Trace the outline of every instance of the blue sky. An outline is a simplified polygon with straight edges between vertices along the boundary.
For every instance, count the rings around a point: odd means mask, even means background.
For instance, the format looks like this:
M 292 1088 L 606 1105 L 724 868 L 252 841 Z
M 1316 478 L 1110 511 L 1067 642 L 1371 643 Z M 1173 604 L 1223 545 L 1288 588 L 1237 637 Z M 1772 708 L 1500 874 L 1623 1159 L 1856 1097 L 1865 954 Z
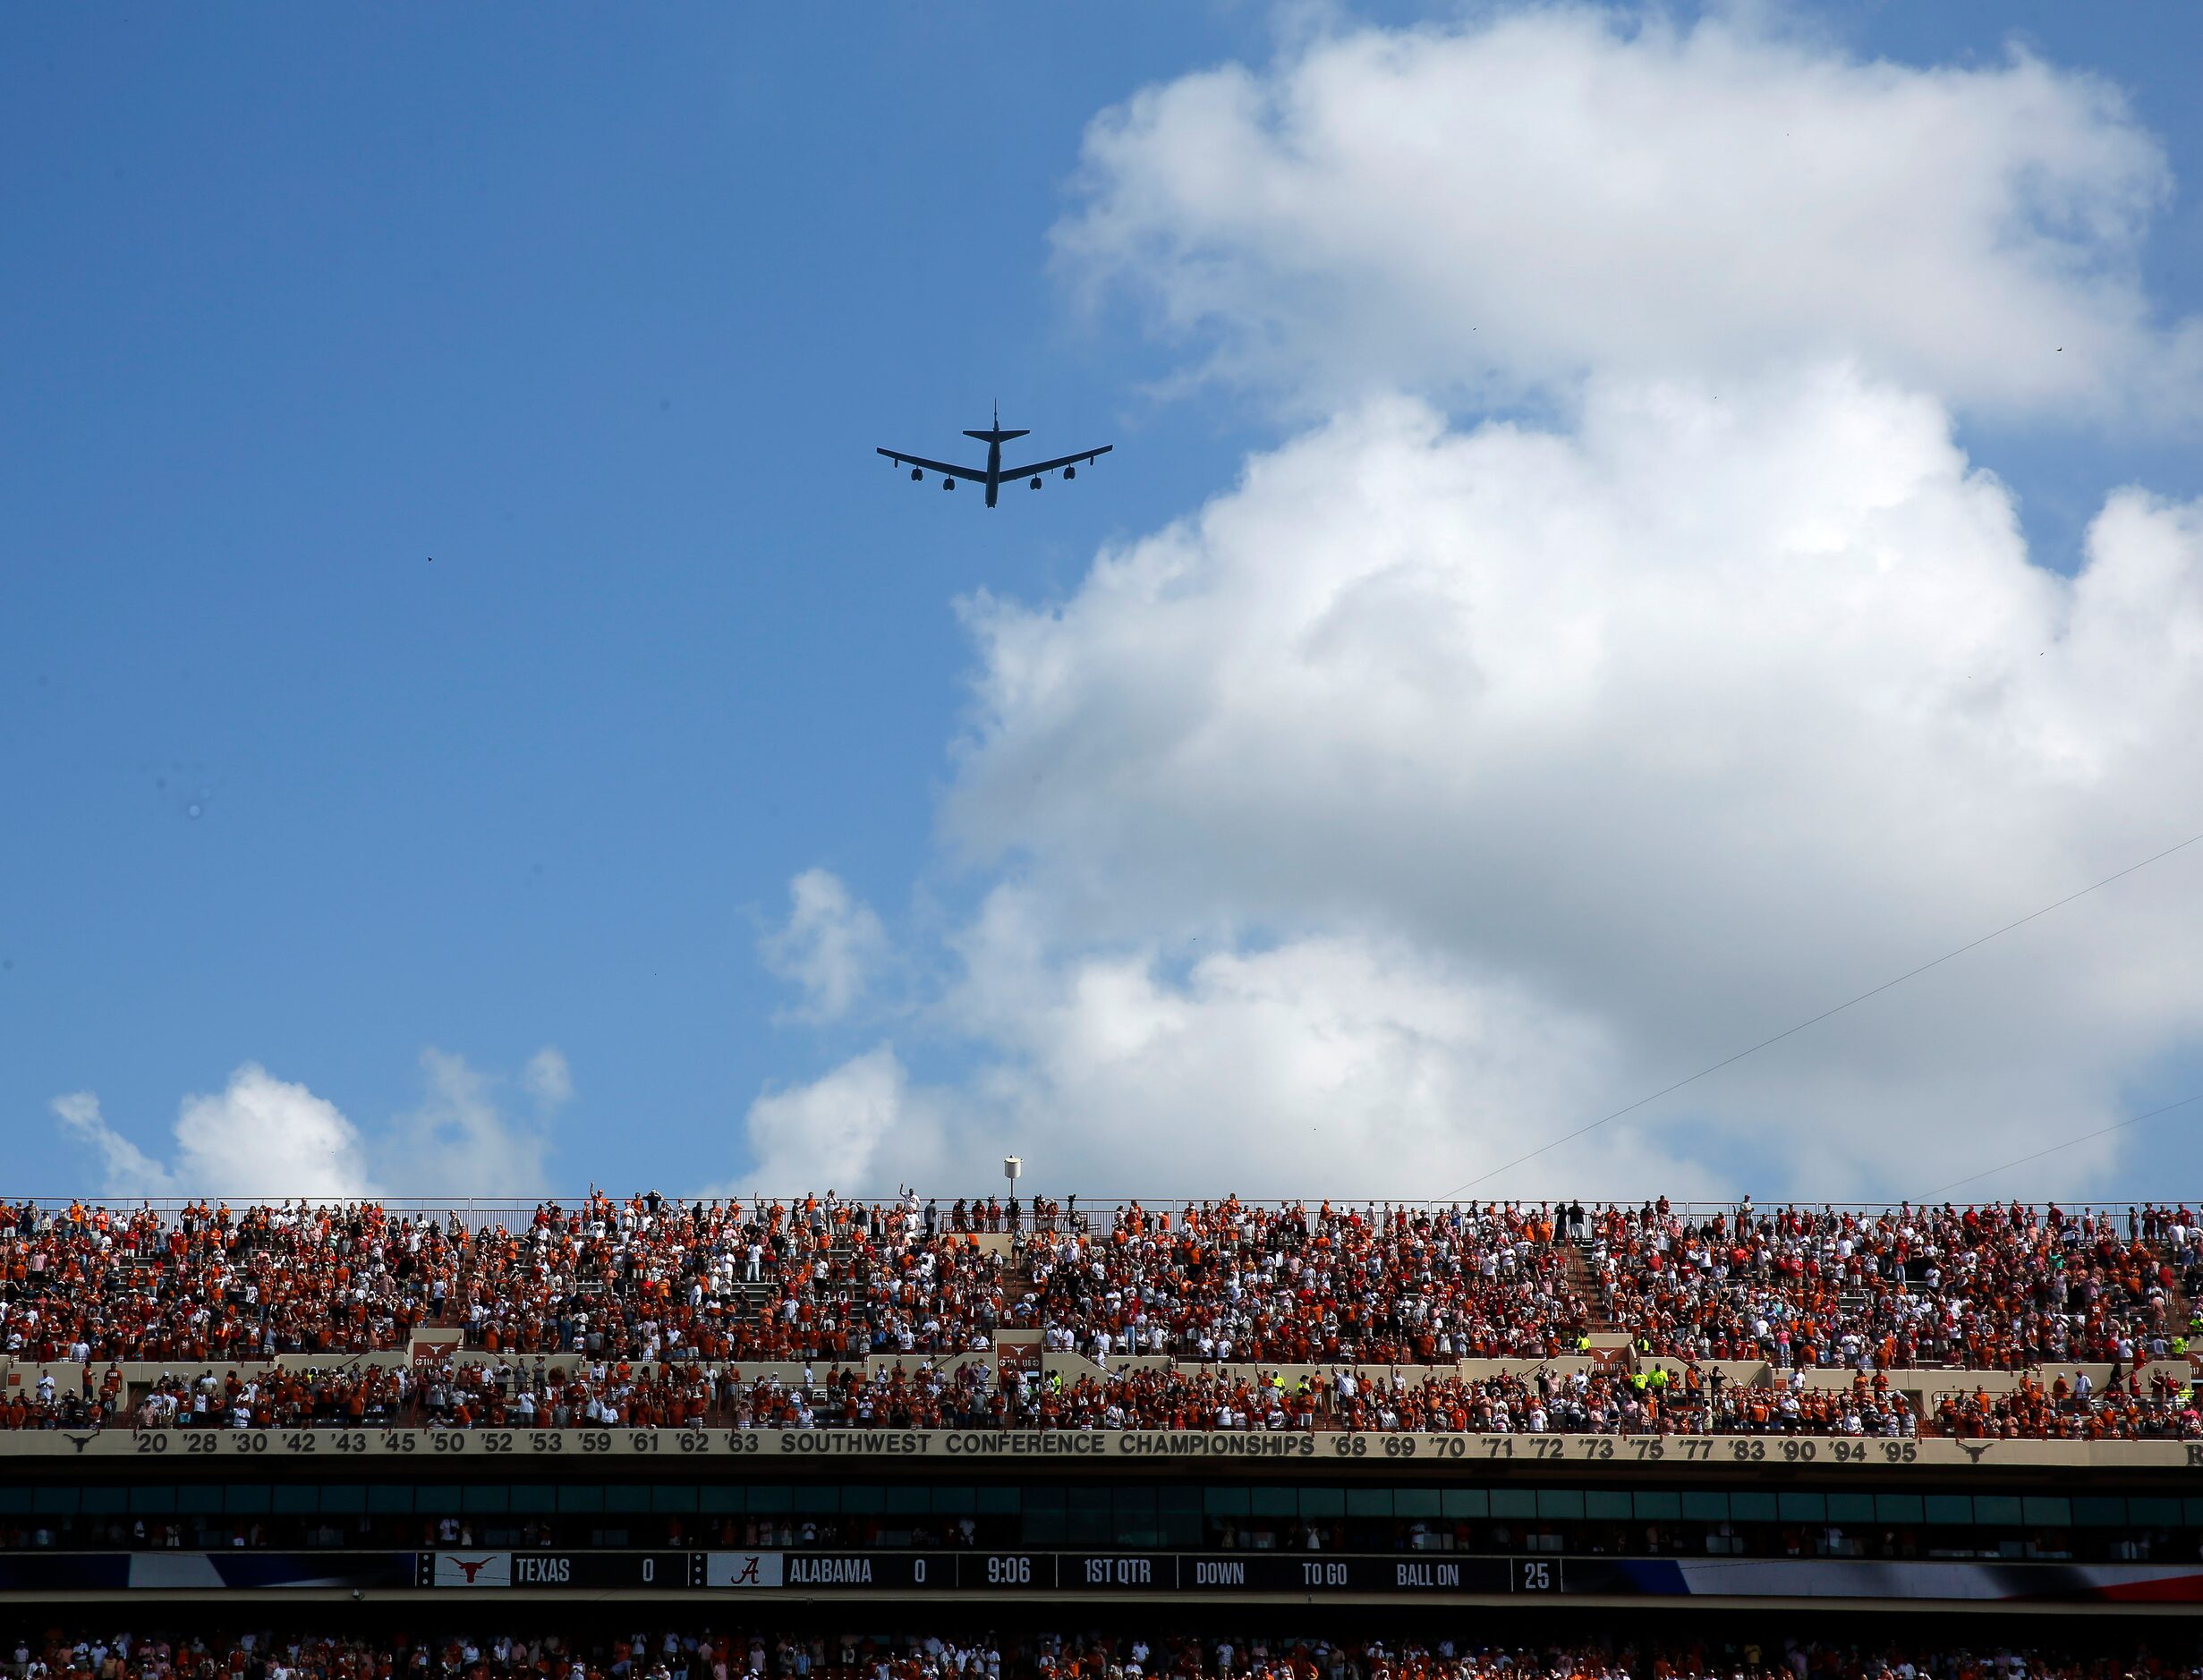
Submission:
M 162 1159 L 183 1099 L 219 1090 L 245 1063 L 309 1089 L 371 1137 L 430 1100 L 424 1050 L 462 1058 L 504 1116 L 543 1128 L 549 1182 L 690 1188 L 739 1180 L 761 1150 L 744 1125 L 761 1090 L 792 1091 L 886 1040 L 936 1110 L 991 1089 L 1002 1039 L 943 1018 L 982 903 L 1003 883 L 1069 879 L 1016 861 L 1042 840 L 1013 820 L 982 844 L 945 816 L 983 653 L 954 603 L 982 593 L 1031 607 L 1074 598 L 1099 552 L 1160 530 L 1234 485 L 1243 461 L 1320 423 L 1269 382 L 1173 383 L 1202 353 L 1119 289 L 1092 308 L 1050 236 L 1090 195 L 1076 178 L 1087 124 L 1138 89 L 1231 60 L 1263 66 L 1297 24 L 1258 5 L 773 9 L 16 10 L 0 27 L 0 1096 L 13 1189 L 98 1188 L 99 1159 L 50 1112 L 61 1094 L 95 1090 L 107 1124 Z M 2140 250 L 2142 284 L 2166 320 L 2203 313 L 2203 123 L 2191 96 L 2203 27 L 2191 7 L 1855 6 L 1777 13 L 1823 50 L 1924 65 L 1997 64 L 2015 34 L 2051 64 L 2116 82 L 2180 182 Z M 2013 489 L 2037 558 L 2067 571 L 2107 489 L 2137 480 L 2173 499 L 2203 495 L 2192 423 L 1970 404 L 1956 397 L 1957 437 Z M 758 954 L 806 870 L 829 870 L 886 929 L 868 1009 L 811 1020 Z M 1114 440 L 1119 453 L 1076 485 L 985 509 L 891 473 L 872 446 L 948 452 L 994 402 L 1044 450 Z M 1204 930 L 1253 953 L 1318 920 L 1275 904 L 1085 935 L 1091 951 L 1144 950 L 1170 975 Z M 2187 1036 L 2158 1029 L 2117 1084 L 2134 1107 L 2197 1069 Z M 1747 1133 L 1693 1167 L 1803 1180 L 1817 1157 L 1765 1154 Z M 2160 809 L 2131 812 L 2138 857 L 2199 811 L 2173 770 Z M 522 1069 L 547 1044 L 571 1067 L 574 1098 L 531 1110 Z M 1713 1007 L 1675 1057 L 1738 1048 L 1765 1023 Z M 1813 997 L 1887 977 L 1866 957 L 1807 979 Z M 1921 958 L 1981 929 L 1961 916 L 1903 947 Z M 1394 27 L 1426 14 L 1378 5 L 1331 25 Z M 1119 900 L 1144 889 L 1137 871 L 1093 889 Z M 1465 427 L 1479 403 L 1433 391 Z M 1510 412 L 1569 407 L 1532 389 Z M 888 1155 L 850 1163 L 887 1188 Z M 2157 885 L 2193 900 L 2195 872 Z

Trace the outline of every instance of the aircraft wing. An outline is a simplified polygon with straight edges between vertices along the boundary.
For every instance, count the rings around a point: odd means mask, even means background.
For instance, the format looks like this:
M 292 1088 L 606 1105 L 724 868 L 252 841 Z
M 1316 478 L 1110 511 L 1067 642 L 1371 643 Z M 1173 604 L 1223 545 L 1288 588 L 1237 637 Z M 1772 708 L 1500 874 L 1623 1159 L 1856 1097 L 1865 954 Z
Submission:
M 896 452 L 884 448 L 879 448 L 875 451 L 899 465 L 909 465 L 978 483 L 986 483 L 987 475 L 982 471 Z
M 1013 469 L 1004 468 L 1000 476 L 1004 482 L 1036 475 L 1067 466 L 1090 462 L 1101 454 L 1111 452 L 1113 445 L 1102 445 L 1091 450 Z

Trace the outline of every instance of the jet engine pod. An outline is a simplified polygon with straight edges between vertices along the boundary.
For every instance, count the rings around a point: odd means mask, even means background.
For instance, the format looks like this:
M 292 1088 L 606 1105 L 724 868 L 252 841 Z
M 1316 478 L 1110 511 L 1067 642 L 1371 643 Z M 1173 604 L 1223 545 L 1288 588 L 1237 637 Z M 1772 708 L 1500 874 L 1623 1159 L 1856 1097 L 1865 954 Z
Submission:
M 1038 476 L 1034 476 L 1030 479 L 1029 488 L 1036 490 L 1042 488 L 1042 479 Z
M 955 487 L 955 480 L 953 477 L 944 476 L 942 482 L 944 489 L 952 491 Z
M 1076 467 L 1065 467 L 1063 475 L 1067 481 L 1075 479 L 1076 475 Z
M 913 481 L 922 481 L 924 476 L 923 469 L 914 467 L 911 470 L 910 477 Z

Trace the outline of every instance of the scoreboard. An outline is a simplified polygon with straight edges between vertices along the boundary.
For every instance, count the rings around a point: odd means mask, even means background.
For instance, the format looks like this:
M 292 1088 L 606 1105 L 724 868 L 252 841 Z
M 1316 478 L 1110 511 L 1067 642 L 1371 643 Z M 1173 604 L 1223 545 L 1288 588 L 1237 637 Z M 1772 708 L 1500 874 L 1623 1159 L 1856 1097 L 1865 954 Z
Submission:
M 2119 1605 L 2159 1612 L 2203 1613 L 2203 1565 L 1590 1556 L 1077 1550 L 441 1550 L 413 1552 L 174 1552 L 0 1555 L 0 1602 L 166 1597 L 211 1604 L 212 1598 L 429 1599 L 461 1595 L 683 1600 L 742 1598 L 801 1602 L 940 1600 L 1092 1602 L 1111 1599 L 1209 1603 L 1491 1604 L 1544 1598 L 1575 1603 L 1873 1606 L 1894 1602 L 1990 1609 L 2001 1605 Z
M 460 1595 L 687 1600 L 746 1597 L 785 1602 L 1482 1604 L 1821 1606 L 2122 1606 L 2137 1612 L 2203 1613 L 2203 1441 L 1882 1440 L 1839 1438 L 863 1430 L 0 1430 L 0 1603 L 140 1599 L 454 1600 Z
M 645 1591 L 679 1584 L 702 1590 L 821 1592 L 1011 1594 L 1238 1592 L 1494 1595 L 1561 1590 L 1562 1564 L 1558 1558 L 1340 1557 L 1278 1552 L 1234 1556 L 1110 1551 L 803 1551 L 744 1552 L 439 1552 L 416 1555 L 416 1584 L 430 1588 L 534 1587 Z

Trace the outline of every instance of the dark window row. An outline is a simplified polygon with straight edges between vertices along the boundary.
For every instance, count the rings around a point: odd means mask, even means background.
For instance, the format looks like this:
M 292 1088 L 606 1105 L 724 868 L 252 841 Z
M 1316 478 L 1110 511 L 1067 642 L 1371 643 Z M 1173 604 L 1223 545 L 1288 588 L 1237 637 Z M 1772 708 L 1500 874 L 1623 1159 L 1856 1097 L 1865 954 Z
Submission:
M 339 1515 L 646 1513 L 727 1515 L 1015 1515 L 1022 1508 L 1018 1488 L 973 1488 L 592 1484 L 200 1484 L 0 1489 L 0 1515 Z
M 782 1484 L 328 1484 L 256 1482 L 0 1488 L 0 1515 L 527 1515 L 625 1514 L 898 1517 L 1024 1516 L 1045 1529 L 1055 1522 L 1182 1528 L 1187 1521 L 1388 1519 L 1880 1524 L 1937 1527 L 2203 1529 L 2203 1498 L 1774 1491 L 1732 1491 L 1165 1485 L 974 1486 Z
M 1210 1516 L 1291 1518 L 1379 1517 L 1566 1521 L 1679 1521 L 1697 1523 L 1873 1523 L 1936 1526 L 2203 1526 L 2203 1498 L 1862 1493 L 1492 1489 L 1209 1488 L 1204 1508 Z

